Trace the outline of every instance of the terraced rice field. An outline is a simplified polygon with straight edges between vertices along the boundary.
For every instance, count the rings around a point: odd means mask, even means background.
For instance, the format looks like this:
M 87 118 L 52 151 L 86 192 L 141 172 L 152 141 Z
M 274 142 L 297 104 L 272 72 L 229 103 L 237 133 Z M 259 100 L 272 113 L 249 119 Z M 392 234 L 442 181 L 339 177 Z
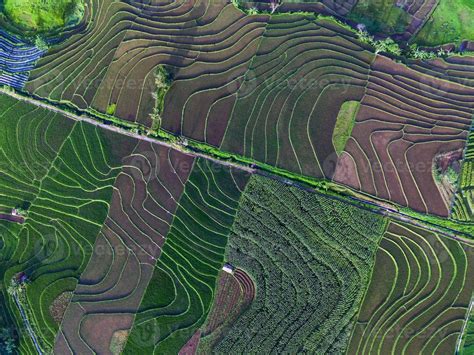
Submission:
M 44 50 L 37 48 L 35 45 L 29 44 L 1 29 L 0 30 L 0 85 L 7 85 L 17 89 L 22 89 L 28 80 L 29 73 L 35 66 L 40 57 L 44 54 Z
M 166 99 L 164 128 L 169 131 L 202 140 L 206 137 L 213 144 L 219 145 L 227 121 L 226 112 L 230 112 L 232 105 L 232 95 L 239 87 L 238 78 L 244 74 L 251 58 L 256 50 L 268 16 L 246 16 L 231 4 L 224 1 L 217 2 L 208 0 L 161 2 L 91 0 L 89 5 L 92 9 L 89 26 L 56 47 L 38 63 L 37 69 L 33 71 L 26 89 L 30 92 L 57 101 L 67 101 L 82 109 L 91 107 L 105 113 L 110 105 L 116 105 L 115 115 L 121 118 L 151 126 L 150 114 L 154 105 L 151 93 L 155 91 L 153 74 L 158 65 L 163 64 L 174 66 L 174 83 Z M 212 129 L 207 129 L 207 122 L 212 125 Z
M 465 154 L 463 164 L 458 183 L 458 191 L 453 206 L 451 217 L 458 220 L 474 222 L 474 133 L 472 130 L 471 132 Z
M 272 17 L 257 53 L 245 78 L 241 89 L 237 94 L 238 98 L 233 110 L 222 148 L 273 165 L 305 175 L 320 177 L 332 177 L 336 156 L 332 141 L 332 135 L 339 110 L 345 101 L 361 101 L 368 79 L 370 64 L 374 56 L 359 45 L 352 34 L 327 21 L 315 21 L 309 16 L 289 16 L 285 15 Z
M 0 179 L 2 206 L 7 209 L 20 205 L 28 210 L 26 221 L 17 232 L 15 247 L 2 274 L 4 285 L 8 285 L 16 273 L 24 272 L 30 280 L 27 292 L 27 311 L 29 320 L 41 341 L 40 347 L 45 351 L 52 348 L 59 325 L 55 323 L 48 309 L 58 296 L 67 291 L 73 291 L 78 278 L 86 266 L 97 235 L 107 215 L 114 181 L 120 167 L 120 160 L 105 148 L 118 137 L 112 134 L 107 135 L 93 127 L 82 123 L 73 123 L 67 119 L 22 103 L 1 97 L 2 101 L 9 105 L 2 106 L 3 122 L 6 126 L 1 144 L 1 150 L 13 171 L 3 170 Z M 10 314 L 15 314 L 15 322 L 21 329 L 23 322 L 13 301 L 10 297 L 7 304 Z M 34 349 L 29 337 L 21 337 L 20 351 L 28 352 Z
M 200 354 L 209 354 L 218 342 L 222 339 L 242 313 L 246 311 L 254 299 L 256 291 L 256 285 L 252 278 L 242 269 L 236 269 L 233 274 L 222 271 L 219 277 L 216 294 L 212 309 L 205 324 L 199 334 L 200 341 L 198 349 Z
M 370 194 L 393 201 L 418 211 L 447 217 L 450 210 L 450 201 L 444 201 L 432 173 L 435 157 L 440 154 L 464 149 L 474 113 L 474 89 L 457 84 L 428 77 L 400 65 L 396 65 L 386 58 L 378 56 L 372 67 L 370 81 L 359 111 L 352 134 L 338 163 L 334 176 L 334 180 Z
M 0 189 L 0 208 L 2 213 L 10 213 L 13 208 L 32 202 L 39 192 L 41 181 L 47 173 L 63 142 L 71 131 L 73 123 L 53 113 L 27 105 L 21 103 L 6 96 L 0 95 L 0 177 L 2 182 Z
M 426 75 L 439 78 L 450 81 L 472 88 L 474 87 L 474 57 L 466 56 L 454 56 L 443 59 L 439 58 L 434 60 L 424 61 L 413 61 L 409 62 L 409 67 Z
M 433 233 L 407 225 L 391 222 L 377 253 L 373 276 L 358 317 L 357 325 L 354 329 L 348 353 L 388 353 L 407 354 L 430 353 L 445 354 L 452 353 L 461 331 L 474 288 L 474 279 L 467 273 L 473 269 L 474 255 L 472 248 L 451 239 L 443 238 Z
M 122 143 L 124 157 L 122 170 L 117 178 L 108 216 L 96 241 L 90 262 L 80 278 L 71 303 L 63 320 L 60 334 L 56 341 L 55 352 L 60 353 L 74 352 L 85 354 L 90 352 L 107 353 L 114 337 L 118 332 L 131 329 L 134 317 L 153 274 L 154 267 L 163 245 L 185 184 L 193 163 L 193 158 L 161 146 L 130 139 Z
M 413 71 L 384 57 L 376 56 L 357 40 L 354 33 L 330 21 L 307 15 L 246 15 L 230 3 L 206 0 L 147 3 L 133 1 L 119 2 L 90 0 L 89 26 L 78 28 L 77 33 L 58 45 L 40 60 L 26 87 L 29 92 L 54 101 L 68 102 L 82 109 L 94 109 L 105 113 L 112 106 L 117 117 L 149 126 L 153 124 L 151 114 L 156 103 L 151 94 L 156 91 L 154 74 L 158 65 L 166 65 L 172 78 L 172 84 L 165 98 L 160 128 L 175 135 L 189 138 L 306 176 L 332 178 L 346 185 L 420 211 L 447 217 L 451 201 L 443 201 L 431 173 L 432 161 L 437 154 L 463 148 L 474 109 L 472 102 L 474 87 L 470 88 L 470 75 L 464 80 L 461 59 L 437 67 L 415 64 L 417 71 Z M 343 103 L 349 101 L 363 101 L 353 137 L 339 162 L 331 139 L 337 115 Z M 408 7 L 414 13 L 427 6 L 424 1 L 412 1 Z M 412 169 L 413 157 L 421 148 L 421 169 Z M 432 72 L 447 82 L 429 76 Z
M 379 241 L 386 227 L 383 218 L 302 190 L 260 177 L 253 176 L 242 198 L 241 205 L 229 241 L 227 259 L 233 265 L 246 271 L 256 283 L 256 295 L 248 310 L 239 317 L 212 350 L 218 353 L 257 353 L 270 349 L 276 353 L 312 352 L 317 353 L 340 353 L 344 352 L 359 306 L 365 292 Z
M 248 177 L 243 173 L 199 159 L 195 164 L 179 203 L 173 222 L 160 256 L 156 264 L 152 278 L 143 298 L 125 349 L 124 354 L 151 353 L 178 353 L 205 321 L 214 299 L 217 276 L 224 263 L 224 255 L 229 235 L 239 203 L 240 196 L 246 185 Z

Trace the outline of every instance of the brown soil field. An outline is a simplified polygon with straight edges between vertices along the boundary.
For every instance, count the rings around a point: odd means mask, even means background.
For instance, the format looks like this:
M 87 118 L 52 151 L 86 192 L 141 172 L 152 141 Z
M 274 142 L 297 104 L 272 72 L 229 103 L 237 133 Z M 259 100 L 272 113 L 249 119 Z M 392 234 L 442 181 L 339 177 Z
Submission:
M 334 177 L 335 181 L 422 212 L 448 216 L 450 207 L 443 199 L 432 173 L 436 157 L 454 151 L 459 151 L 464 148 L 474 112 L 474 89 L 454 83 L 424 76 L 418 72 L 379 56 L 373 65 L 369 84 L 361 105 L 351 137 L 347 143 L 345 151 L 355 162 L 359 181 L 355 181 L 347 172 L 347 157 L 340 158 Z
M 58 45 L 39 61 L 37 68 L 32 72 L 26 88 L 31 93 L 54 100 L 68 101 L 83 109 L 90 107 L 105 113 L 110 105 L 117 104 L 115 115 L 123 119 L 151 126 L 150 116 L 154 103 L 150 98 L 154 88 L 153 74 L 158 65 L 167 65 L 173 68 L 173 83 L 165 99 L 163 128 L 173 133 L 205 141 L 215 145 L 220 144 L 235 97 L 234 93 L 239 87 L 239 79 L 245 74 L 251 59 L 255 53 L 269 16 L 246 16 L 227 1 L 195 0 L 180 0 L 172 2 L 117 2 L 110 0 L 91 0 L 91 17 L 88 26 Z
M 72 351 L 82 353 L 92 349 L 99 353 L 108 353 L 115 332 L 130 329 L 146 288 L 152 276 L 156 260 L 159 256 L 185 183 L 193 165 L 193 158 L 165 147 L 140 142 L 129 156 L 123 160 L 124 166 L 116 181 L 108 217 L 95 245 L 92 256 L 76 288 L 72 302 L 66 313 L 56 345 L 56 349 L 59 353 L 66 343 Z

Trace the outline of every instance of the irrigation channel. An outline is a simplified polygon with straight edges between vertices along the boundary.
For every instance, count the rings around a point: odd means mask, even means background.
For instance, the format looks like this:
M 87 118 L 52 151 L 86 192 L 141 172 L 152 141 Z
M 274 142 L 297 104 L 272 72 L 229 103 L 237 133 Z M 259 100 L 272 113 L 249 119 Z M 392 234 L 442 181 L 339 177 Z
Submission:
M 38 354 L 42 355 L 43 353 L 40 347 L 35 334 L 28 319 L 21 303 L 18 297 L 18 296 L 17 292 L 13 292 L 13 297 L 18 308 L 29 335 L 30 336 Z
M 285 184 L 293 186 L 326 196 L 346 203 L 350 203 L 358 207 L 386 216 L 395 220 L 414 225 L 431 231 L 474 247 L 474 239 L 469 238 L 468 234 L 443 226 L 441 230 L 436 224 L 427 222 L 394 209 L 390 208 L 383 204 L 352 196 L 342 195 L 339 197 L 332 194 L 326 194 L 314 188 L 306 186 L 285 176 L 281 176 L 274 173 L 267 172 L 254 164 L 245 165 L 244 163 L 225 161 L 208 154 L 189 149 L 185 144 L 170 143 L 158 138 L 152 137 L 142 134 L 133 132 L 123 127 L 116 126 L 102 122 L 95 118 L 84 113 L 80 115 L 67 111 L 48 102 L 32 97 L 8 87 L 0 87 L 0 94 L 4 94 L 16 99 L 62 115 L 76 121 L 83 121 L 95 126 L 144 141 L 174 149 L 188 155 L 201 158 L 206 159 L 215 163 L 242 170 L 252 174 L 259 174 L 279 181 Z M 463 238 L 459 234 L 464 234 Z

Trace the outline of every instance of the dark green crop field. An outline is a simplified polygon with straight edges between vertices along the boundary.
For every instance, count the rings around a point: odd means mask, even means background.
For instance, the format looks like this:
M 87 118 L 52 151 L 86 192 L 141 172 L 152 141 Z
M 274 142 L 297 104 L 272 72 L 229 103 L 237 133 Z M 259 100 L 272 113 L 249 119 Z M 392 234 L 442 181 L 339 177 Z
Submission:
M 250 275 L 257 285 L 255 299 L 248 309 L 226 332 L 215 344 L 214 350 L 218 353 L 258 353 L 271 349 L 278 353 L 312 352 L 317 353 L 341 353 L 345 351 L 355 318 L 369 280 L 378 243 L 385 229 L 386 221 L 379 216 L 272 181 L 259 177 L 253 177 L 244 194 L 234 227 L 230 236 L 227 257 L 230 262 Z

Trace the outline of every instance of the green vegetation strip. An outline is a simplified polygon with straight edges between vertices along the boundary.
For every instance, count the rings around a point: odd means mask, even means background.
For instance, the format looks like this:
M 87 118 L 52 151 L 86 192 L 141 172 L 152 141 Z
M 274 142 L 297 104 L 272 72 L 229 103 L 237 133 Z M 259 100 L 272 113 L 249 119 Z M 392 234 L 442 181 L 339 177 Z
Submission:
M 333 134 L 333 142 L 337 155 L 339 155 L 343 152 L 347 142 L 351 135 L 355 122 L 356 117 L 360 107 L 360 102 L 354 101 L 348 101 L 343 103 L 338 114 L 336 123 Z

